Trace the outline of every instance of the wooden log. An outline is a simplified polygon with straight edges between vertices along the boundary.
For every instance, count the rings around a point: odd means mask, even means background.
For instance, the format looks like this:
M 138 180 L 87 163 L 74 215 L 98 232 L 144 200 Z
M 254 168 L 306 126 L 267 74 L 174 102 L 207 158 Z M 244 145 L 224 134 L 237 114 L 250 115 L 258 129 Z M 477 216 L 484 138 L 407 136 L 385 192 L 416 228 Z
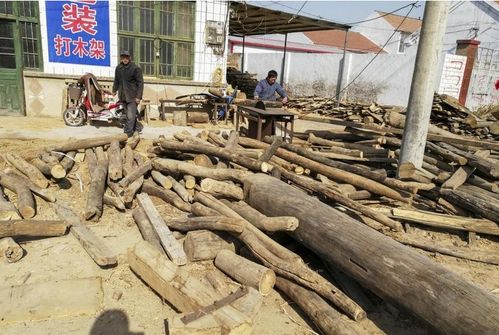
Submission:
M 65 221 L 55 220 L 9 220 L 0 222 L 0 238 L 9 237 L 48 237 L 65 235 L 67 230 L 68 225 Z
M 110 196 L 106 194 L 104 194 L 103 197 L 103 204 L 114 207 L 119 210 L 121 211 L 125 211 L 126 209 L 125 205 L 121 199 L 119 198 Z
M 99 237 L 86 226 L 82 224 L 77 214 L 66 204 L 60 201 L 50 204 L 60 219 L 64 220 L 71 225 L 70 233 L 76 238 L 80 244 L 97 265 L 104 267 L 113 266 L 117 264 L 117 257 L 107 246 L 100 237 Z
M 236 233 L 240 233 L 244 230 L 245 222 L 236 218 L 221 216 L 218 212 L 216 216 L 206 216 L 190 218 L 181 218 L 168 220 L 166 223 L 168 227 L 183 232 L 195 230 L 201 230 L 205 229 L 212 230 L 224 231 Z
M 266 148 L 262 155 L 258 158 L 258 161 L 263 162 L 268 162 L 272 157 L 280 146 L 281 146 L 283 142 L 281 138 L 277 136 L 273 136 L 272 142 L 270 146 Z
M 298 226 L 299 222 L 295 217 L 268 217 L 262 214 L 253 208 L 243 201 L 236 202 L 222 201 L 225 204 L 255 226 L 260 229 L 264 231 L 270 232 L 283 231 L 291 231 L 295 230 Z
M 269 170 L 269 164 L 262 162 L 258 162 L 258 161 L 236 153 L 232 151 L 229 151 L 224 148 L 220 148 L 213 146 L 203 145 L 191 142 L 182 142 L 182 143 L 170 141 L 161 141 L 161 147 L 168 150 L 176 150 L 184 152 L 189 152 L 199 154 L 204 154 L 216 156 L 220 158 L 225 159 L 242 166 L 248 169 L 257 171 L 266 172 Z
M 147 162 L 142 163 L 139 167 L 135 169 L 130 173 L 125 176 L 118 184 L 122 187 L 126 187 L 130 185 L 133 182 L 146 174 L 152 169 L 152 165 L 150 160 L 145 161 Z
M 132 215 L 135 221 L 144 240 L 148 242 L 160 252 L 166 255 L 165 251 L 164 251 L 157 233 L 152 226 L 143 208 L 139 206 L 132 211 Z
M 459 155 L 436 144 L 427 141 L 426 144 L 426 149 L 435 154 L 438 155 L 451 162 L 454 162 L 460 165 L 465 165 L 469 162 L 468 161 L 465 157 Z
M 124 153 L 124 158 L 122 162 L 122 169 L 123 167 L 122 175 L 125 176 L 129 175 L 133 172 L 133 168 L 134 156 L 133 150 L 130 146 L 126 145 L 122 150 Z
M 185 265 L 187 261 L 187 258 L 182 248 L 173 236 L 171 232 L 166 225 L 164 221 L 155 207 L 147 194 L 142 193 L 137 195 L 137 198 L 140 205 L 145 211 L 147 216 L 158 236 L 164 249 L 174 264 L 179 265 Z
M 101 159 L 97 159 L 95 166 L 90 165 L 94 163 L 89 162 L 89 172 L 91 171 L 91 180 L 88 191 L 86 207 L 85 208 L 85 219 L 88 220 L 98 221 L 102 215 L 103 209 L 103 197 L 105 192 L 108 168 L 108 161 L 101 156 Z
M 471 193 L 462 191 L 458 189 L 454 190 L 441 189 L 440 192 L 445 199 L 473 213 L 476 213 L 483 217 L 493 221 L 499 224 L 499 207 L 498 203 L 495 199 L 491 198 L 489 199 L 477 196 L 477 193 Z
M 203 154 L 199 154 L 195 156 L 193 162 L 195 165 L 204 167 L 209 168 L 214 168 L 214 165 L 211 159 L 207 155 Z
M 34 197 L 30 189 L 26 183 L 22 182 L 22 178 L 17 178 L 7 175 L 0 173 L 0 184 L 14 192 L 17 196 L 17 209 L 20 214 L 22 218 L 27 219 L 34 217 L 36 213 L 36 206 Z
M 456 189 L 463 184 L 464 184 L 469 177 L 474 171 L 476 169 L 466 166 L 462 166 L 457 169 L 450 178 L 445 181 L 441 186 L 442 188 L 446 188 L 454 190 Z
M 48 202 L 55 202 L 56 198 L 53 193 L 46 189 L 38 186 L 25 176 L 23 175 L 17 174 L 15 170 L 11 168 L 7 168 L 3 171 L 4 172 L 0 171 L 0 177 L 5 185 L 5 187 L 9 189 L 14 192 L 16 187 L 21 184 L 27 186 L 32 192 Z
M 133 203 L 133 199 L 134 199 L 136 195 L 142 187 L 143 186 L 144 178 L 145 177 L 141 176 L 130 184 L 124 191 L 123 198 L 124 204 L 125 202 L 125 207 L 130 208 L 132 207 Z
M 189 163 L 179 161 L 170 159 L 165 159 L 157 158 L 152 161 L 153 169 L 170 174 L 188 174 L 196 177 L 205 178 L 210 178 L 223 181 L 228 180 L 240 182 L 250 173 L 245 171 L 231 169 L 217 168 L 218 169 L 205 168 Z
M 231 131 L 226 143 L 225 148 L 230 151 L 233 150 L 237 149 L 238 146 L 239 148 L 238 141 L 239 135 L 238 131 L 233 130 Z
M 16 262 L 22 258 L 24 254 L 24 251 L 21 246 L 14 241 L 11 237 L 6 237 L 4 238 L 0 238 L 0 259 L 4 258 L 3 259 L 9 263 L 13 263 Z
M 191 213 L 197 216 L 217 216 L 221 214 L 221 213 L 202 204 L 198 202 L 194 202 L 191 206 Z
M 208 123 L 209 121 L 209 115 L 208 113 L 204 111 L 200 112 L 194 111 L 188 111 L 187 114 L 187 122 L 188 124 L 195 123 Z
M 108 156 L 109 160 L 108 172 L 109 178 L 113 181 L 117 181 L 123 177 L 123 169 L 121 156 L 120 149 L 120 145 L 118 140 L 113 140 L 110 145 L 107 151 Z
M 276 282 L 276 287 L 283 292 L 302 309 L 302 310 L 324 334 L 337 335 L 354 335 L 359 334 L 359 330 L 347 319 L 342 316 L 342 314 L 332 307 L 322 298 L 316 293 L 278 275 Z
M 117 135 L 112 135 L 93 138 L 88 138 L 77 140 L 72 139 L 64 144 L 60 145 L 46 147 L 44 150 L 48 152 L 53 151 L 60 151 L 64 152 L 75 151 L 82 149 L 84 149 L 106 145 L 109 145 L 113 140 L 117 140 L 120 142 L 126 142 L 129 137 L 125 134 L 119 134 Z
M 37 185 L 42 188 L 48 188 L 49 182 L 44 176 L 37 168 L 30 164 L 21 157 L 13 154 L 5 154 L 4 156 L 5 160 L 9 162 L 13 166 L 21 172 Z
M 301 186 L 319 193 L 334 201 L 359 212 L 372 219 L 396 231 L 402 231 L 403 229 L 400 223 L 391 219 L 384 215 L 345 196 L 340 193 L 333 190 L 325 185 L 311 179 L 293 174 L 282 169 L 281 173 L 284 178 L 293 182 Z
M 168 190 L 172 188 L 173 186 L 173 182 L 161 173 L 153 170 L 152 172 L 151 170 L 151 176 L 154 181 L 159 185 Z
M 147 180 L 143 182 L 142 188 L 142 192 L 146 193 L 150 195 L 155 196 L 170 204 L 183 211 L 187 212 L 191 212 L 191 205 L 180 198 L 175 192 L 161 188 L 151 181 Z
M 491 235 L 499 235 L 499 226 L 495 223 L 486 219 L 480 219 L 434 213 L 426 211 L 397 208 L 376 208 L 375 210 L 379 211 L 397 219 L 434 227 L 440 228 L 461 230 L 486 234 Z
M 460 155 L 464 157 L 468 160 L 468 165 L 472 166 L 489 177 L 493 178 L 495 179 L 499 177 L 499 164 L 478 155 L 473 154 L 457 148 L 449 144 L 445 143 L 438 144 L 445 149 Z
M 481 188 L 490 192 L 499 193 L 499 186 L 496 184 L 490 182 L 478 176 L 474 175 L 470 177 L 472 178 L 467 179 L 467 182 L 471 185 L 473 185 Z
M 383 299 L 394 301 L 427 322 L 439 332 L 453 334 L 493 334 L 499 324 L 499 315 L 493 312 L 499 308 L 499 299 L 480 287 L 449 271 L 441 265 L 362 224 L 296 189 L 272 177 L 259 174 L 248 177 L 245 188 L 249 204 L 266 215 L 295 215 L 300 221 L 300 227 L 290 234 L 325 260 L 356 280 L 363 286 L 373 291 Z M 276 192 L 288 195 L 284 198 L 273 196 Z M 414 298 L 408 299 L 408 292 L 413 292 Z M 444 315 L 440 312 L 443 308 L 448 312 Z
M 176 179 L 171 176 L 167 176 L 167 179 L 172 183 L 172 187 L 173 189 L 177 194 L 184 202 L 188 203 L 192 201 L 192 199 L 185 187 L 180 183 L 175 180 Z
M 214 195 L 216 197 L 221 197 L 234 199 L 239 200 L 243 200 L 244 196 L 242 188 L 236 185 L 230 183 L 219 181 L 209 178 L 205 178 L 200 182 L 201 191 Z
M 128 250 L 128 262 L 132 270 L 145 282 L 163 299 L 169 302 L 177 310 L 181 312 L 190 312 L 215 302 L 218 298 L 218 296 L 212 287 L 200 281 L 186 271 L 176 265 L 149 243 L 145 241 L 141 241 Z
M 60 179 L 64 178 L 66 174 L 66 172 L 63 166 L 57 161 L 57 163 L 47 163 L 38 158 L 33 158 L 35 159 L 31 160 L 31 164 L 35 167 L 45 176 L 49 178 L 53 178 L 57 180 Z
M 239 283 L 255 288 L 264 296 L 268 295 L 272 291 L 276 278 L 274 271 L 240 256 L 229 250 L 221 250 L 217 255 L 215 259 L 215 266 L 221 270 Z
M 474 250 L 470 248 L 466 248 L 448 247 L 439 245 L 433 241 L 426 241 L 405 235 L 397 237 L 396 240 L 403 244 L 407 245 L 431 252 L 435 252 L 451 256 L 458 258 L 466 259 L 495 265 L 499 265 L 499 254 L 486 251 L 478 250 L 480 249 Z
M 196 185 L 196 181 L 195 177 L 194 177 L 190 175 L 185 175 L 184 174 L 183 179 L 185 183 L 185 188 L 188 189 L 193 189 Z
M 3 190 L 3 187 L 0 187 L 0 220 L 6 220 L 19 219 L 21 218 L 14 204 L 7 200 Z
M 67 174 L 70 172 L 74 165 L 75 161 L 76 151 L 70 151 L 66 153 L 60 162 L 66 173 Z
M 372 195 L 369 191 L 363 190 L 359 191 L 357 191 L 347 194 L 347 197 L 351 199 L 352 200 L 364 200 L 369 199 L 373 196 Z
M 184 110 L 175 110 L 177 111 L 173 111 L 173 125 L 180 126 L 187 126 L 187 112 Z
M 197 261 L 212 260 L 216 257 L 218 252 L 222 250 L 228 250 L 235 253 L 235 248 L 234 243 L 228 242 L 215 233 L 207 230 L 195 230 L 187 233 L 184 243 L 184 249 L 188 258 L 192 262 Z

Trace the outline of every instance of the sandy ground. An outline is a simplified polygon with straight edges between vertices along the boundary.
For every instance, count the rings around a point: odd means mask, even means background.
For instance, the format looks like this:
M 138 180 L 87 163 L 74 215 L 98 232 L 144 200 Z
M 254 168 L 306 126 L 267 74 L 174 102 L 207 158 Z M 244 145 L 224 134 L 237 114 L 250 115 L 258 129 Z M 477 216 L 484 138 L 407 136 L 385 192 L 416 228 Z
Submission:
M 103 306 L 96 315 L 62 315 L 39 321 L 31 320 L 27 310 L 25 322 L 6 323 L 0 318 L 0 335 L 13 334 L 65 334 L 69 335 L 84 334 L 165 334 L 165 319 L 176 312 L 158 296 L 130 270 L 126 262 L 126 250 L 142 238 L 129 212 L 123 213 L 105 206 L 104 214 L 98 223 L 89 223 L 90 229 L 100 236 L 118 256 L 119 266 L 103 269 L 96 265 L 72 235 L 21 241 L 26 254 L 19 262 L 10 264 L 0 262 L 0 286 L 25 285 L 56 280 L 95 277 L 102 277 Z M 110 126 L 87 126 L 75 128 L 66 127 L 62 120 L 47 118 L 32 118 L 0 117 L 0 156 L 11 151 L 28 158 L 36 156 L 44 146 L 65 141 L 71 137 L 80 138 L 120 133 L 121 129 Z M 279 292 L 274 291 L 264 299 L 264 305 L 257 317 L 255 334 L 310 334 L 318 331 L 302 313 Z M 432 334 L 431 330 L 407 314 L 384 302 L 379 302 L 368 314 L 368 319 L 357 324 L 359 334 Z M 499 267 L 420 251 L 439 263 L 499 295 Z M 49 187 L 59 198 L 71 204 L 73 208 L 81 211 L 85 204 L 85 198 L 74 175 L 78 173 L 85 185 L 89 181 L 85 162 L 74 167 L 69 180 L 72 186 L 62 188 L 61 184 L 53 184 Z M 187 127 L 175 127 L 165 122 L 154 120 L 143 131 L 143 139 L 136 150 L 145 151 L 159 135 L 169 135 L 179 130 L 186 129 L 194 133 L 200 130 Z M 417 234 L 455 245 L 465 245 L 465 236 L 426 230 L 417 230 Z M 37 198 L 38 212 L 35 219 L 56 219 L 55 213 L 43 200 Z M 158 199 L 153 199 L 159 210 L 165 217 L 173 217 L 184 214 Z M 204 269 L 213 268 L 209 262 L 186 265 L 187 268 L 202 279 Z M 477 245 L 484 250 L 498 250 L 498 240 L 482 237 Z M 330 126 L 299 121 L 298 130 L 325 128 Z M 7 165 L 1 158 L 0 169 Z

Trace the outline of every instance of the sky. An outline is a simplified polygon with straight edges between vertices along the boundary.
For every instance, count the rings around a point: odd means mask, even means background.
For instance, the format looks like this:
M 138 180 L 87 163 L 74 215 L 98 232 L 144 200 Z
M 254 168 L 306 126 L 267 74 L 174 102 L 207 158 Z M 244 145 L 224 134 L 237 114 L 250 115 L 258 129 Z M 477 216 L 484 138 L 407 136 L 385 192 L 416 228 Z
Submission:
M 387 12 L 391 12 L 415 1 L 257 1 L 253 0 L 248 2 L 259 6 L 296 14 L 300 9 L 303 6 L 299 14 L 317 18 L 321 17 L 324 19 L 340 23 L 351 24 L 365 19 L 368 15 L 377 10 Z M 416 6 L 411 12 L 409 16 L 416 18 L 422 18 L 424 10 L 424 1 L 419 1 Z M 411 7 L 409 6 L 393 14 L 396 14 L 405 16 Z

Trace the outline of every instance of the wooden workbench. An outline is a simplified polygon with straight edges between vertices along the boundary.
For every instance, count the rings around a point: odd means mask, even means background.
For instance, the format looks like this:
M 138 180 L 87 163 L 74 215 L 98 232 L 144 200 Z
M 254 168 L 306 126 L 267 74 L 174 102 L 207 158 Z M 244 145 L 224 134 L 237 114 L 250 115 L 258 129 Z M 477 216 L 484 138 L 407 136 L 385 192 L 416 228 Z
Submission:
M 264 110 L 253 107 L 239 105 L 236 111 L 235 124 L 236 130 L 239 130 L 239 120 L 240 116 L 248 118 L 248 136 L 261 141 L 265 135 L 275 135 L 276 131 L 276 122 L 284 122 L 283 132 L 284 130 L 283 138 L 285 141 L 288 134 L 288 123 L 290 124 L 289 137 L 289 142 L 292 143 L 294 128 L 294 118 L 295 114 L 284 110 L 280 108 L 267 108 Z

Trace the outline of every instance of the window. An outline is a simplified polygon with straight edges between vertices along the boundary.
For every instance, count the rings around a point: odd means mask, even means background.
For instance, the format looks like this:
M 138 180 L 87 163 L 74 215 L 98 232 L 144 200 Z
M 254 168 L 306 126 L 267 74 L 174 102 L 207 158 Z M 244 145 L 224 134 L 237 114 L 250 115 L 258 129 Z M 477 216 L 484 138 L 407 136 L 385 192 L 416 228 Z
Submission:
M 400 32 L 400 38 L 398 48 L 398 53 L 405 53 L 407 39 L 409 38 L 410 34 L 406 32 Z
M 14 34 L 16 48 L 22 52 L 23 67 L 27 69 L 40 69 L 41 63 L 41 52 L 38 16 L 38 1 L 0 1 L 0 19 L 6 19 L 14 25 L 15 29 L 20 35 Z
M 193 75 L 194 45 L 194 26 L 195 2 L 167 1 L 118 1 L 118 43 L 119 50 L 128 50 L 137 64 L 141 67 L 145 76 L 151 76 L 165 78 L 192 79 Z

